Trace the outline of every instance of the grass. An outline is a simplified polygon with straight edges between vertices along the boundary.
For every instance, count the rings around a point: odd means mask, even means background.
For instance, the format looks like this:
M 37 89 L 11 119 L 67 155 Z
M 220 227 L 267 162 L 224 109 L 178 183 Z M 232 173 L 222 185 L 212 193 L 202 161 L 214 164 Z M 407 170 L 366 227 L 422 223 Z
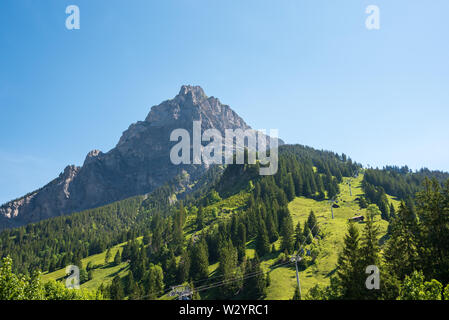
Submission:
M 339 208 L 334 208 L 334 220 L 331 216 L 330 206 L 327 200 L 319 201 L 302 197 L 298 197 L 289 203 L 289 208 L 295 227 L 299 220 L 303 228 L 311 209 L 315 212 L 320 229 L 323 235 L 323 239 L 315 239 L 314 244 L 319 250 L 318 256 L 314 263 L 299 273 L 303 297 L 315 285 L 328 285 L 331 277 L 335 271 L 338 255 L 343 247 L 343 240 L 346 233 L 348 219 L 354 216 L 366 214 L 366 209 L 360 209 L 356 198 L 363 195 L 361 184 L 364 174 L 360 174 L 357 178 L 352 178 L 352 196 L 349 192 L 349 187 L 346 183 L 348 178 L 344 178 L 338 197 Z M 262 270 L 270 273 L 271 284 L 267 290 L 267 299 L 278 300 L 287 300 L 292 298 L 296 285 L 296 277 L 294 264 L 272 268 L 280 253 L 276 252 L 264 257 L 261 263 Z M 81 285 L 82 288 L 94 290 L 102 284 L 109 284 L 116 275 L 123 277 L 128 273 L 129 263 L 123 262 L 115 267 L 112 263 L 105 265 L 104 260 L 107 251 L 82 259 L 84 267 L 90 262 L 96 266 L 93 270 L 93 279 Z M 206 220 L 207 228 L 213 228 L 219 221 L 230 218 L 233 213 L 243 209 L 248 198 L 248 192 L 242 192 L 204 208 L 205 212 L 218 212 L 217 217 L 208 216 Z M 195 215 L 188 215 L 184 232 L 188 242 L 195 233 Z M 51 279 L 62 280 L 65 275 L 65 269 L 61 269 L 54 272 L 42 275 L 44 281 Z M 376 223 L 380 227 L 381 237 L 386 233 L 388 223 L 377 216 Z M 255 253 L 253 239 L 247 242 L 247 258 L 253 258 Z M 122 250 L 125 242 L 111 248 L 111 261 L 117 250 Z M 214 277 L 218 263 L 209 266 L 210 276 Z M 388 196 L 389 201 L 398 209 L 399 203 L 395 198 Z M 359 229 L 362 233 L 363 223 L 359 223 Z M 280 247 L 280 239 L 275 244 L 276 248 Z M 160 299 L 174 299 L 166 295 Z M 208 295 L 205 291 L 206 299 Z
M 199 232 L 205 231 L 209 228 L 212 228 L 220 222 L 229 219 L 235 211 L 241 210 L 245 207 L 248 200 L 249 194 L 248 192 L 242 192 L 232 196 L 205 207 L 204 206 L 205 220 L 206 227 Z M 187 241 L 189 241 L 193 235 L 197 233 L 196 226 L 196 214 L 189 214 L 186 219 L 186 223 L 184 229 L 185 236 Z M 211 216 L 213 211 L 217 213 L 216 217 Z
M 121 243 L 111 248 L 111 257 L 108 264 L 105 264 L 106 251 L 88 257 L 81 260 L 84 268 L 85 268 L 90 261 L 93 266 L 92 273 L 92 279 L 80 285 L 81 288 L 92 290 L 96 290 L 102 283 L 105 285 L 109 284 L 116 275 L 122 277 L 127 274 L 129 267 L 129 263 L 123 262 L 118 265 L 114 265 L 113 260 L 116 253 L 118 250 L 122 254 L 123 246 L 127 243 Z M 52 279 L 62 282 L 66 274 L 65 268 L 49 273 L 43 274 L 42 279 L 44 282 Z M 142 236 L 136 239 L 142 242 Z
M 334 274 L 339 252 L 343 249 L 343 240 L 346 233 L 348 219 L 354 216 L 362 214 L 366 215 L 366 209 L 360 210 L 358 203 L 354 200 L 363 194 L 361 187 L 361 182 L 364 175 L 358 175 L 360 176 L 352 181 L 352 196 L 350 195 L 348 186 L 346 183 L 347 177 L 340 186 L 341 191 L 338 197 L 338 201 L 339 208 L 334 208 L 334 219 L 331 218 L 330 206 L 327 201 L 318 201 L 302 197 L 296 198 L 289 204 L 289 209 L 295 226 L 299 220 L 302 228 L 303 227 L 311 210 L 315 212 L 320 229 L 324 235 L 324 238 L 315 242 L 319 250 L 319 254 L 314 264 L 299 273 L 303 297 L 307 293 L 309 289 L 316 285 L 328 285 L 332 274 Z M 268 290 L 267 299 L 279 300 L 292 299 L 296 285 L 296 278 L 294 264 L 284 267 L 280 267 L 270 272 L 271 284 Z M 386 232 L 388 223 L 376 216 L 376 224 L 379 226 L 382 237 Z M 270 259 L 263 262 L 265 270 L 273 263 L 275 259 Z M 362 233 L 363 223 L 359 223 L 359 229 Z

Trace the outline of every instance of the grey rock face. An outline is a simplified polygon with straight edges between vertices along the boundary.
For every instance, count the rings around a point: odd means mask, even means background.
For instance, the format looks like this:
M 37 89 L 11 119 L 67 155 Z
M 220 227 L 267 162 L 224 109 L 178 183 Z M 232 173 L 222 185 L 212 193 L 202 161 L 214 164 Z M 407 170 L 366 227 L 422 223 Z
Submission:
M 115 148 L 106 153 L 96 150 L 89 152 L 82 167 L 68 166 L 60 176 L 42 188 L 17 200 L 12 201 L 0 207 L 0 228 L 13 227 L 60 215 L 100 206 L 115 201 L 138 195 L 146 194 L 185 171 L 194 180 L 208 169 L 205 165 L 173 165 L 170 161 L 170 149 L 176 142 L 169 142 L 170 133 L 175 129 L 183 128 L 192 133 L 192 124 L 194 120 L 202 120 L 202 130 L 213 128 L 217 129 L 224 135 L 224 129 L 247 129 L 251 128 L 229 106 L 222 104 L 217 98 L 207 97 L 200 86 L 182 86 L 178 95 L 173 99 L 152 107 L 146 119 L 133 124 L 124 132 Z

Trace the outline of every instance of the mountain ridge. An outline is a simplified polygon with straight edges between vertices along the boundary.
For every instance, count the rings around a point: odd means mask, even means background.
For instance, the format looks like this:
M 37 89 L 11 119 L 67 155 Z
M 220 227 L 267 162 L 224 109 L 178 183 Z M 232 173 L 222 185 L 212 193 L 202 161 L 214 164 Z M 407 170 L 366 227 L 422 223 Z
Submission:
M 106 153 L 95 149 L 87 154 L 82 166 L 68 165 L 58 177 L 41 188 L 13 201 L 8 202 L 0 207 L 0 229 L 14 227 L 60 215 L 67 214 L 100 206 L 137 195 L 141 195 L 149 193 L 169 180 L 186 172 L 193 181 L 201 176 L 208 168 L 206 164 L 197 165 L 187 164 L 175 165 L 169 162 L 170 148 L 176 143 L 169 140 L 170 134 L 174 129 L 183 128 L 192 133 L 192 121 L 201 121 L 201 130 L 216 128 L 223 134 L 226 129 L 251 129 L 243 119 L 227 105 L 221 103 L 217 97 L 208 97 L 200 86 L 183 85 L 175 97 L 152 107 L 144 121 L 138 121 L 132 124 L 123 133 L 115 147 Z

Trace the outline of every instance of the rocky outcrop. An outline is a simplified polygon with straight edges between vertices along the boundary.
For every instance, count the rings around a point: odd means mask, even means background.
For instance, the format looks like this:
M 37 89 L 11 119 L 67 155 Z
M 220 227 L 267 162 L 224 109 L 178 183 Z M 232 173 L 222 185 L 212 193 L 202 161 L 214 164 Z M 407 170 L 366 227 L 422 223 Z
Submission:
M 106 153 L 96 150 L 88 152 L 82 167 L 68 166 L 60 176 L 42 188 L 19 199 L 10 202 L 0 207 L 0 228 L 13 227 L 56 216 L 99 206 L 136 195 L 146 194 L 182 173 L 187 173 L 193 181 L 207 170 L 207 166 L 189 164 L 175 165 L 170 162 L 170 149 L 176 142 L 169 142 L 170 133 L 175 129 L 184 128 L 191 133 L 193 120 L 201 120 L 202 129 L 215 128 L 224 134 L 224 129 L 251 128 L 230 107 L 221 103 L 217 98 L 207 96 L 199 86 L 182 86 L 178 95 L 173 99 L 165 101 L 151 109 L 146 119 L 133 124 L 124 132 L 115 148 Z

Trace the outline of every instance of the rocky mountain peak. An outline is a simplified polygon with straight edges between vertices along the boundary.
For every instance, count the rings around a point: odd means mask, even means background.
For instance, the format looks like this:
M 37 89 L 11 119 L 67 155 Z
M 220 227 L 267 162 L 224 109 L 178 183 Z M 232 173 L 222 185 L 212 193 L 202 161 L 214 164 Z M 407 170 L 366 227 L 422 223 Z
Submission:
M 96 159 L 101 155 L 103 154 L 100 150 L 94 149 L 87 154 L 85 159 L 84 164 L 85 165 L 92 162 Z
M 190 164 L 174 165 L 170 160 L 170 149 L 176 143 L 170 140 L 170 136 L 174 129 L 182 128 L 192 133 L 193 121 L 201 120 L 202 130 L 214 128 L 224 134 L 226 129 L 241 129 L 245 130 L 250 128 L 241 117 L 228 106 L 222 103 L 216 98 L 207 96 L 200 86 L 183 85 L 175 97 L 152 107 L 145 121 L 139 121 L 131 125 L 123 134 L 115 148 L 105 153 L 95 149 L 88 153 L 82 167 L 69 166 L 53 181 L 31 194 L 10 202 L 0 207 L 0 228 L 18 226 L 48 218 L 96 207 L 137 195 L 147 194 L 184 172 L 195 182 L 207 169 L 207 164 Z
M 189 122 L 201 120 L 203 124 L 203 128 L 216 128 L 220 130 L 227 128 L 237 128 L 248 129 L 249 127 L 229 106 L 222 104 L 216 97 L 208 97 L 200 86 L 183 85 L 180 90 L 178 95 L 172 99 L 165 101 L 158 105 L 152 107 L 145 121 L 151 125 L 149 126 L 164 127 L 170 126 L 174 127 L 184 126 Z M 142 124 L 137 123 L 128 129 L 134 131 L 142 129 Z M 130 135 L 130 131 L 123 134 L 126 136 Z
M 180 90 L 178 96 L 180 96 L 192 99 L 193 101 L 197 103 L 202 100 L 207 99 L 207 97 L 204 91 L 200 86 L 182 85 Z

